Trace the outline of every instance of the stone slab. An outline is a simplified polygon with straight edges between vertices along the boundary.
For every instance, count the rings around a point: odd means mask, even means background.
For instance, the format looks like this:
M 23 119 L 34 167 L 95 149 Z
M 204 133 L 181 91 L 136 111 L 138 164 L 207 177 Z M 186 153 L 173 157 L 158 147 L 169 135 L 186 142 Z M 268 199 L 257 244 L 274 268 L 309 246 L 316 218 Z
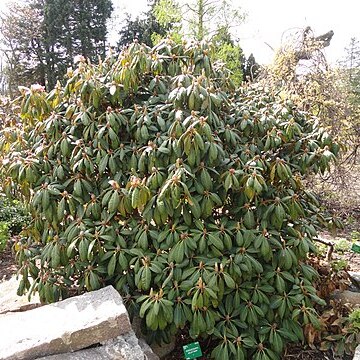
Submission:
M 159 356 L 155 353 L 154 353 L 152 349 L 146 342 L 146 341 L 140 338 L 139 340 L 139 344 L 145 355 L 147 360 L 160 360 Z
M 355 352 L 353 360 L 360 360 L 360 345 L 358 345 Z
M 347 290 L 343 290 L 345 291 L 335 291 L 332 296 L 332 298 L 339 301 L 344 304 L 346 303 L 351 304 L 355 306 L 359 306 L 360 304 L 360 292 L 355 292 Z
M 55 355 L 39 358 L 36 360 L 160 360 L 151 350 L 150 347 L 142 347 L 140 342 L 137 338 L 135 334 L 132 332 L 119 336 L 114 339 L 105 342 L 99 347 L 87 349 L 70 353 Z
M 110 358 L 101 345 L 101 347 L 85 349 L 71 353 L 66 353 L 54 355 L 47 356 L 39 358 L 36 359 L 39 360 L 110 360 Z
M 24 359 L 31 360 L 42 356 L 76 351 L 132 331 L 131 326 L 125 307 L 119 294 L 112 286 L 64 300 L 57 303 L 44 306 L 24 312 L 0 314 L 0 360 L 11 360 Z
M 355 286 L 359 289 L 360 289 L 360 274 L 359 272 L 349 271 L 347 272 L 350 278 L 350 279 Z
M 104 343 L 104 346 L 111 359 L 122 360 L 146 360 L 147 358 L 144 353 L 139 344 L 138 339 L 133 331 L 118 337 L 114 339 L 109 340 Z
M 27 296 L 18 296 L 17 291 L 19 280 L 17 280 L 15 276 L 14 276 L 7 280 L 0 283 L 0 314 L 8 312 L 24 311 L 32 309 L 41 306 L 40 300 L 38 294 L 31 297 L 30 302 Z

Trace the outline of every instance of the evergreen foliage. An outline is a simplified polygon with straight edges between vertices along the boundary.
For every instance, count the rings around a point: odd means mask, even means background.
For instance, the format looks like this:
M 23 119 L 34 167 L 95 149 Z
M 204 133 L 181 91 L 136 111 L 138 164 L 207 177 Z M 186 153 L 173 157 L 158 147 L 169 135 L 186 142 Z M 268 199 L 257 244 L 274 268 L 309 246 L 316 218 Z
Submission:
M 153 47 L 155 44 L 154 39 L 158 38 L 162 38 L 166 37 L 166 36 L 173 26 L 170 22 L 166 22 L 162 24 L 158 21 L 154 13 L 154 10 L 159 1 L 160 0 L 156 0 L 151 3 L 148 12 L 142 14 L 142 16 L 137 16 L 134 21 L 128 13 L 123 28 L 119 31 L 120 38 L 117 45 L 121 48 L 131 43 L 136 39 L 141 43 L 143 43 L 148 46 Z
M 256 61 L 254 55 L 251 53 L 249 57 L 244 61 L 244 65 L 243 72 L 244 80 L 253 82 L 259 75 L 260 71 L 260 66 Z
M 313 238 L 322 219 L 316 198 L 304 188 L 301 178 L 307 174 L 326 171 L 339 149 L 312 116 L 297 109 L 292 102 L 261 86 L 248 86 L 235 91 L 226 68 L 215 67 L 209 57 L 211 50 L 206 43 L 191 42 L 178 45 L 165 40 L 152 50 L 136 42 L 115 57 L 108 57 L 97 66 L 81 61 L 64 86 L 47 93 L 33 87 L 25 92 L 22 106 L 23 136 L 0 138 L 1 149 L 11 147 L 1 170 L 13 183 L 4 183 L 5 191 L 17 186 L 27 199 L 33 220 L 16 246 L 22 278 L 18 293 L 38 291 L 42 301 L 52 302 L 76 292 L 91 291 L 111 283 L 123 295 L 130 314 L 140 314 L 152 340 L 167 340 L 180 329 L 187 328 L 192 338 L 212 336 L 218 345 L 213 352 L 214 359 L 279 359 L 286 342 L 303 340 L 302 325 L 320 326 L 313 303 L 322 303 L 313 285 L 317 272 L 305 262 L 310 251 L 314 251 Z M 34 278 L 32 288 L 27 276 Z

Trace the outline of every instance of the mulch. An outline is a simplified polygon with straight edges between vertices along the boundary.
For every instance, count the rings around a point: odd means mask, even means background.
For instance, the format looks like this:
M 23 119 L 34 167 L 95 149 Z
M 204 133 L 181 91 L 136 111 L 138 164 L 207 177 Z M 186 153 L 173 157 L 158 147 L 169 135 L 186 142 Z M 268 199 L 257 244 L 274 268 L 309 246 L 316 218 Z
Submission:
M 351 360 L 353 356 L 344 355 L 340 357 L 334 355 L 331 351 L 325 352 L 315 349 L 305 349 L 299 345 L 290 345 L 287 350 L 282 360 Z

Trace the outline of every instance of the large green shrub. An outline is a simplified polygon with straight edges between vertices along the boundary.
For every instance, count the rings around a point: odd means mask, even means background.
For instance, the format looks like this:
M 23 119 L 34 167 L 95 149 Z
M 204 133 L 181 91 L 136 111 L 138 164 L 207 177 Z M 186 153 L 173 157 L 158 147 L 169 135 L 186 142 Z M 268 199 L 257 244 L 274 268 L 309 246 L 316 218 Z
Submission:
M 214 336 L 219 342 L 212 355 L 217 359 L 277 359 L 288 341 L 303 339 L 302 324 L 319 325 L 313 303 L 321 303 L 312 284 L 316 273 L 306 262 L 307 254 L 314 249 L 312 239 L 316 234 L 315 228 L 321 219 L 316 199 L 302 187 L 301 177 L 309 172 L 325 171 L 337 148 L 326 133 L 318 128 L 316 121 L 294 107 L 292 103 L 261 87 L 248 87 L 233 91 L 226 69 L 213 69 L 206 44 L 175 45 L 164 41 L 152 50 L 135 43 L 116 57 L 110 56 L 96 67 L 82 60 L 74 71 L 69 70 L 66 86 L 57 88 L 47 95 L 38 87 L 25 91 L 22 116 L 29 129 L 23 133 L 21 152 L 10 152 L 8 164 L 3 169 L 28 196 L 33 218 L 21 241 L 16 246 L 24 280 L 20 284 L 20 294 L 29 288 L 28 274 L 35 280 L 30 291 L 38 291 L 42 300 L 51 302 L 75 292 L 90 291 L 112 283 L 123 296 L 131 313 L 139 313 L 153 338 L 166 339 L 178 329 L 187 328 L 191 337 Z

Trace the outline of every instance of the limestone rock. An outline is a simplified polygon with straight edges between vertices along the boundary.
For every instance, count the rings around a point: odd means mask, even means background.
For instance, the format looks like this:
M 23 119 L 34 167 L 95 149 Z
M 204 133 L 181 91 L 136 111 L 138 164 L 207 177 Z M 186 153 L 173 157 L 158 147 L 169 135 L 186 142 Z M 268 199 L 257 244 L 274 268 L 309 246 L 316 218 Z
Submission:
M 104 343 L 104 347 L 109 355 L 111 359 L 122 360 L 145 360 L 146 358 L 144 353 L 142 349 L 139 344 L 138 340 L 134 332 L 132 330 L 130 333 L 119 336 L 117 338 L 109 340 Z
M 332 296 L 333 299 L 338 300 L 345 304 L 346 303 L 352 304 L 352 305 L 356 306 L 360 306 L 360 292 L 355 292 L 347 290 L 343 290 L 345 291 L 336 291 Z
M 71 353 L 60 354 L 47 356 L 39 358 L 36 359 L 38 360 L 109 360 L 112 358 L 109 358 L 107 353 L 104 351 L 103 347 L 98 347 L 96 348 L 92 348 L 81 350 Z
M 72 353 L 61 354 L 38 358 L 38 360 L 111 360 L 159 360 L 159 358 L 153 353 L 149 347 L 142 348 L 139 341 L 133 331 L 132 332 L 117 337 L 117 338 L 104 342 L 101 346 L 83 350 Z
M 352 283 L 359 289 L 360 289 L 360 273 L 358 272 L 348 271 L 348 274 Z
M 353 360 L 360 360 L 360 344 L 359 344 L 356 349 Z
M 146 341 L 140 338 L 138 341 L 139 341 L 139 344 L 145 355 L 147 360 L 158 360 L 160 359 L 158 355 L 154 353 L 150 346 L 146 343 Z
M 41 304 L 38 295 L 32 296 L 31 301 L 28 300 L 27 296 L 17 296 L 17 290 L 19 281 L 14 276 L 7 280 L 0 283 L 0 315 L 7 312 L 24 311 L 29 310 L 41 306 Z
M 0 314 L 0 360 L 26 359 L 30 360 L 46 355 L 70 352 L 82 349 L 129 332 L 131 327 L 126 309 L 118 292 L 112 286 L 108 287 L 65 300 L 54 304 L 44 306 L 24 312 Z

